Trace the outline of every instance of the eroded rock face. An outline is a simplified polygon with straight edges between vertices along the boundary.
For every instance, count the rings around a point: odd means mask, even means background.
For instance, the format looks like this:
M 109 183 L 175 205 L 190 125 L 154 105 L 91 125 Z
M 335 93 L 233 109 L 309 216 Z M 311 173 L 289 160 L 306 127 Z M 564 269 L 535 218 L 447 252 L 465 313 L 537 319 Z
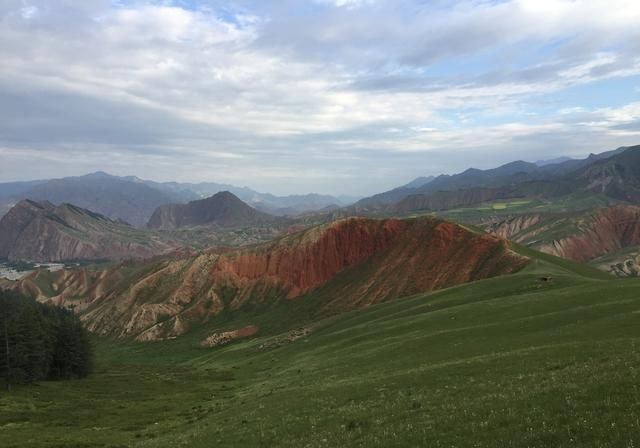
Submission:
M 591 218 L 579 223 L 575 233 L 553 241 L 540 247 L 542 251 L 566 258 L 578 261 L 589 261 L 601 256 L 615 252 L 624 248 L 640 244 L 640 207 L 632 206 L 617 206 L 599 210 L 591 216 Z
M 82 312 L 91 304 L 101 297 L 123 278 L 123 271 L 120 267 L 106 270 L 91 270 L 87 269 L 69 270 L 62 270 L 54 272 L 49 272 L 45 270 L 38 270 L 12 285 L 16 289 L 21 293 L 44 303 L 65 307 L 74 306 L 77 312 Z
M 221 256 L 210 274 L 216 282 L 228 282 L 238 287 L 257 282 L 273 283 L 286 292 L 287 298 L 295 298 L 325 283 L 339 272 L 375 254 L 382 252 L 391 246 L 408 227 L 408 221 L 392 220 L 381 221 L 350 219 L 284 238 L 275 243 L 254 250 L 234 252 Z M 245 299 L 241 294 L 235 298 L 238 303 Z
M 148 340 L 154 340 L 177 336 L 188 330 L 191 325 L 213 319 L 225 310 L 232 312 L 246 307 L 289 300 L 298 300 L 311 293 L 317 296 L 319 305 L 323 310 L 344 311 L 391 299 L 517 271 L 527 263 L 527 259 L 512 252 L 504 240 L 492 236 L 475 234 L 457 225 L 433 218 L 380 220 L 360 218 L 351 218 L 286 236 L 268 244 L 227 252 L 205 252 L 193 257 L 151 262 L 129 274 L 127 283 L 90 296 L 94 302 L 83 311 L 82 317 L 89 329 L 97 333 Z
M 543 252 L 580 262 L 585 262 L 620 251 L 622 249 L 640 244 L 640 206 L 621 205 L 587 212 L 577 212 L 561 214 L 539 215 L 526 215 L 514 217 L 499 223 L 492 223 L 485 226 L 488 231 L 497 235 L 529 246 Z
M 639 271 L 637 251 L 629 253 L 626 249 L 640 245 L 640 206 L 620 205 L 586 212 L 573 212 L 543 215 L 526 215 L 518 216 L 499 222 L 488 223 L 484 226 L 487 231 L 546 253 L 580 262 L 591 262 L 600 269 L 611 272 L 618 276 L 637 276 Z
M 12 260 L 27 260 L 41 262 L 51 261 L 108 259 L 117 260 L 136 258 L 146 258 L 169 251 L 171 246 L 122 222 L 114 221 L 96 213 L 68 204 L 55 206 L 47 202 L 40 203 L 28 200 L 24 200 L 15 205 L 0 221 L 0 257 Z
M 200 345 L 203 347 L 209 348 L 228 344 L 236 340 L 253 336 L 258 332 L 259 328 L 257 326 L 249 325 L 238 329 L 216 333 L 210 335 L 202 341 Z
M 534 226 L 540 222 L 540 215 L 534 214 L 536 215 L 522 215 L 513 217 L 503 221 L 492 222 L 485 226 L 486 230 L 490 233 L 505 239 L 510 239 L 517 242 L 523 241 L 523 236 L 519 235 Z M 525 235 L 529 238 L 529 233 Z

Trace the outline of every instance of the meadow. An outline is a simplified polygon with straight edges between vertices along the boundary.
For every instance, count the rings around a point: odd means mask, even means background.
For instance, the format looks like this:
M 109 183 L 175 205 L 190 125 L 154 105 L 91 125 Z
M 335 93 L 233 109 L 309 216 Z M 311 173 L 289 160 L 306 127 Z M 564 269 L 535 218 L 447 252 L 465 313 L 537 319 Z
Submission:
M 87 379 L 65 382 L 47 382 L 0 393 L 0 447 L 97 447 L 232 446 L 333 447 L 337 446 L 390 447 L 422 446 L 439 447 L 632 447 L 640 445 L 640 280 L 614 278 L 590 268 L 520 249 L 536 259 L 518 274 L 471 283 L 429 294 L 422 294 L 311 322 L 305 319 L 305 303 L 260 312 L 266 330 L 258 337 L 207 350 L 197 344 L 207 327 L 172 341 L 148 344 L 96 339 L 97 365 L 95 373 Z M 304 337 L 286 337 L 301 326 L 311 332 Z M 256 316 L 234 316 L 238 323 Z

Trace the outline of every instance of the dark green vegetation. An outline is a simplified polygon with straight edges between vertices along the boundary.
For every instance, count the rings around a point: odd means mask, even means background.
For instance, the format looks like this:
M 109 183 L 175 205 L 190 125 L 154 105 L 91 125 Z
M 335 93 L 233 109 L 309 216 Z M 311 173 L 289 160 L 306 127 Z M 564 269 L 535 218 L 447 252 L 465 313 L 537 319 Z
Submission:
M 477 282 L 429 294 L 423 294 L 306 324 L 311 333 L 291 332 L 306 321 L 305 303 L 259 311 L 260 321 L 249 311 L 232 323 L 255 322 L 265 329 L 258 337 L 213 349 L 201 349 L 197 343 L 209 329 L 203 327 L 171 342 L 138 344 L 99 341 L 96 373 L 81 381 L 40 383 L 39 387 L 24 387 L 0 396 L 0 445 L 4 447 L 55 446 L 202 446 L 355 446 L 558 447 L 631 447 L 640 444 L 640 281 L 617 279 L 588 267 L 519 248 L 535 261 L 517 274 Z
M 81 378 L 87 376 L 91 368 L 92 360 L 92 349 L 87 332 L 82 326 L 78 317 L 70 310 L 46 306 L 10 291 L 0 291 L 0 377 L 3 384 L 8 389 L 15 383 L 31 383 L 39 380 Z

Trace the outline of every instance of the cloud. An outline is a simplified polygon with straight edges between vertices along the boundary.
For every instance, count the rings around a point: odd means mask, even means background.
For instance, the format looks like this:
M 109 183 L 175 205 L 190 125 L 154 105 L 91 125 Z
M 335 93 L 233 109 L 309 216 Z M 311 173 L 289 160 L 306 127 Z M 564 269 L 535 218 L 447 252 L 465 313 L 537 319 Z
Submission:
M 640 57 L 638 53 L 640 7 L 628 0 L 509 2 L 387 0 L 298 2 L 293 0 L 254 2 L 249 0 L 196 2 L 161 1 L 55 0 L 7 0 L 0 5 L 0 146 L 3 160 L 0 180 L 70 174 L 99 169 L 160 179 L 229 181 L 278 192 L 309 190 L 368 193 L 403 182 L 412 176 L 464 169 L 469 164 L 497 164 L 532 153 L 593 152 L 633 141 L 634 106 L 615 105 L 596 112 L 578 101 L 558 105 L 550 116 L 535 109 L 536 98 L 577 86 L 640 75 Z

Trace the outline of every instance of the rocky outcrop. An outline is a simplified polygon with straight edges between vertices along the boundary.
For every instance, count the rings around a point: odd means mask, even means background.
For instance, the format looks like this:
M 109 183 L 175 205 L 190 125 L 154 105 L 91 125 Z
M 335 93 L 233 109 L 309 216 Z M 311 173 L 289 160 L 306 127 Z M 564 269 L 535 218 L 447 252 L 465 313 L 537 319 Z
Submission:
M 96 260 L 103 259 L 118 260 L 134 258 L 146 258 L 169 251 L 173 248 L 150 233 L 138 230 L 120 221 L 114 221 L 96 213 L 68 204 L 56 206 L 48 202 L 39 203 L 31 200 L 24 200 L 15 205 L 0 221 L 0 258 L 12 260 L 27 260 L 41 262 L 75 260 Z
M 91 304 L 110 290 L 122 280 L 127 270 L 126 265 L 121 265 L 108 269 L 87 269 L 61 270 L 53 272 L 45 270 L 38 270 L 10 286 L 23 294 L 32 297 L 41 302 L 57 306 L 74 307 L 77 312 L 82 312 Z
M 214 333 L 205 338 L 200 344 L 203 347 L 209 348 L 228 344 L 238 339 L 254 336 L 259 330 L 257 326 L 250 325 L 238 329 Z
M 147 225 L 149 228 L 156 229 L 169 230 L 187 227 L 205 226 L 238 227 L 269 223 L 275 221 L 274 217 L 254 209 L 229 192 L 224 191 L 205 199 L 190 202 L 186 204 L 171 204 L 162 206 L 155 210 Z
M 550 242 L 539 244 L 539 249 L 544 252 L 577 261 L 589 261 L 604 255 L 616 252 L 624 248 L 640 244 L 640 207 L 634 206 L 617 206 L 596 211 L 589 217 L 581 221 L 577 221 L 573 232 Z
M 541 215 L 523 215 L 510 218 L 500 222 L 491 222 L 484 225 L 487 231 L 501 237 L 521 243 L 543 252 L 580 262 L 587 262 L 603 256 L 613 254 L 625 248 L 640 245 L 640 206 L 620 205 L 591 211 Z
M 618 200 L 627 201 L 633 203 L 640 203 L 640 146 L 636 146 L 627 148 L 623 151 L 609 158 L 603 160 L 599 160 L 577 172 L 576 177 L 584 190 L 605 195 Z
M 509 239 L 517 242 L 521 242 L 523 237 L 521 235 L 523 232 L 528 231 L 534 226 L 538 224 L 541 220 L 540 215 L 535 214 L 533 215 L 521 215 L 498 221 L 491 221 L 485 225 L 485 230 L 490 233 L 505 239 Z M 530 236 L 531 232 L 529 232 L 525 235 Z
M 138 268 L 135 274 L 130 273 L 125 288 L 123 282 L 97 296 L 93 295 L 93 303 L 84 310 L 82 317 L 91 331 L 122 337 L 134 337 L 139 340 L 154 340 L 178 336 L 188 330 L 193 324 L 214 319 L 223 312 L 235 312 L 245 308 L 303 299 L 312 292 L 317 312 L 335 312 L 358 308 L 382 301 L 517 271 L 527 263 L 527 259 L 511 251 L 505 241 L 492 236 L 473 233 L 457 225 L 434 218 L 376 220 L 361 218 L 350 218 L 290 235 L 264 245 L 232 251 L 205 252 L 193 257 L 150 262 Z

